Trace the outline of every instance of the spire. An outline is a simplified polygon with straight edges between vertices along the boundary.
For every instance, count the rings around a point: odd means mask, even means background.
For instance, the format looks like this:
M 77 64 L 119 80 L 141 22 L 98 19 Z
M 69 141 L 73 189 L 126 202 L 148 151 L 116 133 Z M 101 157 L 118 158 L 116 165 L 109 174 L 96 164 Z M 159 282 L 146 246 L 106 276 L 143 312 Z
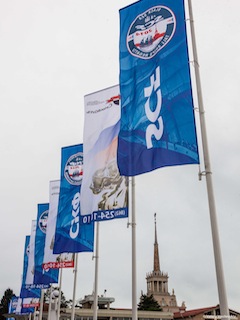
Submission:
M 159 253 L 158 248 L 157 236 L 156 219 L 156 213 L 154 213 L 154 218 L 155 230 L 155 234 L 154 251 L 154 266 L 153 271 L 158 272 L 160 271 Z

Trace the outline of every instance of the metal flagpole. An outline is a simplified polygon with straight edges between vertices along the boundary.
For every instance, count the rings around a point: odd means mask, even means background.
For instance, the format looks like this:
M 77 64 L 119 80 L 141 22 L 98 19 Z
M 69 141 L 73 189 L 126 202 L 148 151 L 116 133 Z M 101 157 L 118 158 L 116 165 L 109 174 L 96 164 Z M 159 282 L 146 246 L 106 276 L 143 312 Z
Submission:
M 229 318 L 229 310 L 227 300 L 224 277 L 219 237 L 217 219 L 215 203 L 212 180 L 212 173 L 211 169 L 206 130 L 206 125 L 205 120 L 201 86 L 198 59 L 196 46 L 195 33 L 191 0 L 188 0 L 190 23 L 191 35 L 195 73 L 198 100 L 200 117 L 201 135 L 202 139 L 203 153 L 204 159 L 205 171 L 200 173 L 200 179 L 202 175 L 206 175 L 206 182 L 208 195 L 208 199 L 210 215 L 212 234 L 215 263 L 216 272 L 219 298 L 220 310 L 222 317 Z
M 52 283 L 50 286 L 49 300 L 48 313 L 48 315 L 47 320 L 50 320 L 51 316 L 50 315 L 51 311 L 52 299 Z
M 75 316 L 75 302 L 76 290 L 77 276 L 78 260 L 78 255 L 79 254 L 75 253 L 75 260 L 74 258 L 75 263 L 74 274 L 74 279 L 73 294 L 72 305 L 71 316 L 71 320 L 74 320 Z
M 93 320 L 97 320 L 97 316 L 98 300 L 98 270 L 99 252 L 99 222 L 96 222 L 96 242 L 95 257 L 94 255 L 95 261 L 95 273 L 94 290 L 94 295 L 93 316 Z
M 61 295 L 62 279 L 62 268 L 60 268 L 59 284 L 59 295 L 58 299 L 57 312 L 57 320 L 61 319 L 60 318 L 60 314 L 61 300 Z
M 42 320 L 43 309 L 44 297 L 44 289 L 41 290 L 40 306 L 39 315 L 38 319 L 41 320 Z
M 51 316 L 50 315 L 52 304 L 52 283 L 50 286 L 49 298 L 48 311 L 48 316 L 47 320 L 50 320 Z
M 132 320 L 136 320 L 138 319 L 137 314 L 137 283 L 136 279 L 137 279 L 136 259 L 136 226 L 135 207 L 135 177 L 132 177 L 131 180 L 131 197 L 132 209 L 131 207 L 132 215 L 132 224 L 131 222 L 132 230 Z
M 33 320 L 37 319 L 36 318 L 36 307 L 34 307 L 33 318 Z

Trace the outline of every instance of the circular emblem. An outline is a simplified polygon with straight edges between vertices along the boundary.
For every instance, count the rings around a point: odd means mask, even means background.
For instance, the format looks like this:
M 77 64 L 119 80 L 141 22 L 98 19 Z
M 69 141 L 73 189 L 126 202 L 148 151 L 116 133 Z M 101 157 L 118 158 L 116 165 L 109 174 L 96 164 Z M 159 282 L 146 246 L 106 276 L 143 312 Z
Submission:
M 167 7 L 163 6 L 155 6 L 138 15 L 131 25 L 128 31 L 127 38 L 127 47 L 130 53 L 134 56 L 144 59 L 150 59 L 156 55 L 171 39 L 174 34 L 176 27 L 176 21 L 174 13 Z
M 39 220 L 38 224 L 40 229 L 43 233 L 46 233 L 47 225 L 48 213 L 49 211 L 47 210 L 43 212 L 40 217 Z
M 75 185 L 80 185 L 82 180 L 83 170 L 83 154 L 84 153 L 80 152 L 76 154 L 71 156 L 68 160 L 65 166 L 64 175 L 66 179 L 70 184 Z

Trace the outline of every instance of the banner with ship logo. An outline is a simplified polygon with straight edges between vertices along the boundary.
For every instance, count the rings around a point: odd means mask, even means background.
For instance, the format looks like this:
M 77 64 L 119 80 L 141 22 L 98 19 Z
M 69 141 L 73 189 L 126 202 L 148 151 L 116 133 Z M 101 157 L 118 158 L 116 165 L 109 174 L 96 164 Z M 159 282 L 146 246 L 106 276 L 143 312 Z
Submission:
M 53 252 L 55 254 L 69 252 L 73 253 L 82 252 L 93 252 L 94 232 L 94 223 L 92 222 L 84 224 L 81 223 L 82 217 L 80 208 L 81 196 L 81 189 L 83 170 L 83 144 L 71 146 L 62 148 L 61 157 L 61 174 L 60 191 L 58 209 L 56 228 Z
M 53 283 L 58 283 L 58 279 L 59 271 L 58 269 L 48 269 L 46 270 L 42 267 L 44 255 L 45 241 L 47 228 L 49 208 L 49 203 L 44 203 L 42 204 L 38 204 L 38 209 L 36 229 L 35 242 L 35 264 L 34 283 L 36 286 L 40 285 L 44 285 L 44 287 L 49 287 Z
M 199 159 L 195 125 L 192 93 L 189 64 L 185 19 L 184 0 L 142 0 L 120 10 L 120 83 L 121 105 L 121 123 L 118 142 L 118 164 L 121 175 L 132 176 L 151 171 L 160 167 L 199 163 Z

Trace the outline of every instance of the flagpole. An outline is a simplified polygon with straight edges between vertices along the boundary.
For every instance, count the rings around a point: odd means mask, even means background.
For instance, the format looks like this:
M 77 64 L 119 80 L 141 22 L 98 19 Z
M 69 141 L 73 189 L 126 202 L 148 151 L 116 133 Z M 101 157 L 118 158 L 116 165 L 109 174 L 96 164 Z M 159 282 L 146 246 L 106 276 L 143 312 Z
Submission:
M 38 319 L 41 320 L 42 320 L 43 309 L 44 295 L 44 289 L 41 289 L 41 293 L 40 304 L 40 308 L 39 315 Z
M 132 209 L 131 207 L 132 215 L 132 224 L 131 222 L 132 230 L 132 320 L 136 320 L 138 319 L 137 312 L 137 280 L 136 282 L 137 277 L 136 258 L 136 225 L 135 206 L 135 177 L 132 177 L 131 182 L 131 197 Z
M 61 300 L 61 295 L 62 279 L 62 268 L 60 268 L 59 284 L 59 295 L 58 299 L 57 312 L 57 320 L 61 319 L 60 318 L 60 314 Z
M 193 20 L 193 14 L 191 0 L 188 0 L 188 5 L 190 21 L 191 36 L 193 53 L 195 73 L 196 84 L 197 88 L 197 92 L 199 107 L 200 121 L 203 152 L 204 159 L 205 171 L 200 173 L 200 179 L 202 175 L 206 175 L 206 183 L 207 187 L 210 216 L 212 235 L 215 263 L 216 273 L 217 279 L 219 300 L 220 310 L 222 317 L 229 317 L 229 311 L 226 292 L 223 269 L 218 228 L 216 211 L 212 180 L 212 174 L 210 162 L 205 120 L 201 86 L 198 60 L 196 43 L 195 36 L 195 32 Z
M 36 307 L 34 307 L 33 320 L 36 320 Z
M 51 316 L 50 315 L 51 310 L 52 298 L 52 283 L 50 286 L 49 300 L 48 313 L 48 315 L 47 320 L 50 320 Z
M 95 257 L 94 255 L 95 261 L 95 273 L 94 290 L 94 303 L 93 307 L 94 309 L 93 316 L 93 320 L 97 320 L 97 316 L 98 300 L 98 270 L 99 252 L 99 222 L 96 222 L 96 242 Z
M 76 293 L 76 289 L 77 277 L 78 261 L 78 255 L 79 254 L 75 253 L 75 257 L 74 262 L 75 260 L 74 276 L 74 281 L 73 292 L 72 307 L 71 316 L 71 320 L 74 320 L 75 316 L 75 303 L 76 297 L 75 299 Z

